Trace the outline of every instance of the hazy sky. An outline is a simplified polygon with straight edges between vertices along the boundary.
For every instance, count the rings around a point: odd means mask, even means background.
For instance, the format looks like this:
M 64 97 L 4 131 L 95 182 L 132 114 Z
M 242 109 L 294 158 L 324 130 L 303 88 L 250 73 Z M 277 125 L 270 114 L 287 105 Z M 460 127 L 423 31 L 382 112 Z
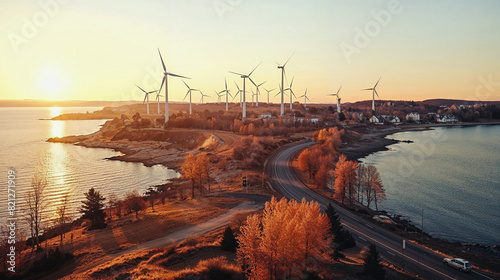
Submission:
M 384 1 L 366 0 L 324 1 L 200 0 L 184 1 L 38 0 L 0 0 L 0 99 L 123 100 L 142 100 L 143 96 L 135 87 L 135 83 L 148 90 L 158 89 L 162 73 L 157 48 L 161 49 L 168 71 L 189 77 L 188 84 L 209 94 L 223 89 L 225 77 L 232 92 L 236 89 L 233 80 L 241 86 L 241 78 L 227 71 L 249 73 L 258 63 L 263 62 L 251 77 L 258 83 L 266 81 L 265 89 L 278 88 L 280 74 L 275 61 L 282 63 L 295 51 L 286 68 L 288 81 L 295 77 L 293 88 L 298 97 L 307 89 L 312 102 L 334 101 L 325 95 L 335 91 L 342 85 L 341 97 L 343 102 L 371 99 L 371 93 L 360 89 L 370 87 L 382 76 L 378 89 L 381 99 L 422 100 L 432 98 L 445 98 L 479 100 L 500 100 L 500 0 L 471 1 Z M 180 78 L 169 78 L 170 100 L 181 101 L 187 91 Z M 274 94 L 270 101 L 279 102 Z M 266 99 L 264 90 L 260 99 Z

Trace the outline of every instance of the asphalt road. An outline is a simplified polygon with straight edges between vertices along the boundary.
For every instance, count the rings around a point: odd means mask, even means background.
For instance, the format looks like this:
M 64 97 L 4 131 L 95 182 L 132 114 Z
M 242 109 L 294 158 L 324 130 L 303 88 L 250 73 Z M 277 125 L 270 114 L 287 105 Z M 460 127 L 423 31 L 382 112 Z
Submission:
M 352 233 L 356 240 L 357 246 L 361 248 L 367 247 L 371 243 L 376 245 L 381 257 L 386 261 L 413 274 L 425 279 L 494 279 L 493 277 L 474 271 L 466 273 L 445 266 L 442 261 L 443 258 L 436 253 L 414 244 L 406 242 L 406 247 L 403 251 L 403 239 L 395 234 L 384 229 L 355 215 L 340 207 L 334 207 L 337 213 L 341 219 L 344 226 Z M 298 151 L 315 143 L 308 139 L 308 140 L 289 146 L 275 154 L 269 161 L 268 169 L 270 182 L 278 192 L 282 193 L 285 197 L 299 201 L 305 198 L 309 201 L 316 201 L 320 204 L 322 209 L 325 210 L 330 201 L 326 198 L 316 193 L 305 186 L 298 178 L 290 166 L 290 162 L 294 154 Z

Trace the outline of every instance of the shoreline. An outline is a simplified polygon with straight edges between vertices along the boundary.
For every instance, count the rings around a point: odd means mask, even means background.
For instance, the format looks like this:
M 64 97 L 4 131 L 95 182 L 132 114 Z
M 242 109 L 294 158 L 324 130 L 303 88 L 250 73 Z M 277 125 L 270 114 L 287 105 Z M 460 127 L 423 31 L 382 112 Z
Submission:
M 487 123 L 466 123 L 444 124 L 434 124 L 414 125 L 402 127 L 401 126 L 393 127 L 368 127 L 365 133 L 361 132 L 362 136 L 358 141 L 340 149 L 340 152 L 346 154 L 349 160 L 355 160 L 361 163 L 365 157 L 375 153 L 390 150 L 390 146 L 395 144 L 410 141 L 408 140 L 396 140 L 391 138 L 387 138 L 387 136 L 402 132 L 419 131 L 424 131 L 433 129 L 436 127 L 467 127 L 481 125 L 500 125 L 500 122 L 491 122 Z M 465 248 L 475 247 L 496 249 L 498 254 L 499 252 L 498 248 L 500 244 L 496 244 L 488 245 L 477 242 L 455 241 L 435 237 L 424 231 L 424 235 L 435 241 L 462 246 Z M 389 216 L 398 218 L 398 220 L 403 220 L 415 227 L 418 231 L 418 228 L 414 225 L 414 221 L 402 219 L 400 213 L 396 212 L 392 213 L 382 208 L 378 212 L 387 214 Z
M 354 143 L 345 147 L 344 146 L 339 150 L 347 156 L 348 160 L 354 160 L 359 161 L 371 154 L 382 151 L 387 151 L 389 146 L 395 144 L 402 142 L 407 142 L 404 140 L 398 140 L 387 138 L 387 136 L 402 132 L 419 131 L 423 131 L 430 130 L 436 127 L 466 127 L 482 125 L 500 125 L 500 122 L 484 122 L 480 123 L 454 123 L 432 124 L 415 124 L 392 126 L 378 126 L 364 127 L 367 131 L 357 132 L 357 129 L 353 129 L 355 132 L 362 134 L 360 139 Z M 346 129 L 350 131 L 350 128 Z

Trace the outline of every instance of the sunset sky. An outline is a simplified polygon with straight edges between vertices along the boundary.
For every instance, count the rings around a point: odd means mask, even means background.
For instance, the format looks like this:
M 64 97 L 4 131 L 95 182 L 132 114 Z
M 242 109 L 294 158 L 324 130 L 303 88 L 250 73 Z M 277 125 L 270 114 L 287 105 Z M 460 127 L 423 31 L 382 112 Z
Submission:
M 288 80 L 295 77 L 293 90 L 301 96 L 307 87 L 311 102 L 330 102 L 326 94 L 334 92 L 342 85 L 341 97 L 343 102 L 371 99 L 371 93 L 360 89 L 371 87 L 382 76 L 378 89 L 381 99 L 418 100 L 441 98 L 479 100 L 500 100 L 500 0 L 473 1 L 359 1 L 286 1 L 240 0 L 144 1 L 50 0 L 0 0 L 0 99 L 103 100 L 143 100 L 136 84 L 150 91 L 160 86 L 162 74 L 157 48 L 161 49 L 168 71 L 189 77 L 188 84 L 212 95 L 214 90 L 222 91 L 225 77 L 232 92 L 236 89 L 233 80 L 241 85 L 241 78 L 227 71 L 249 73 L 259 62 L 263 62 L 251 77 L 258 83 L 266 81 L 264 88 L 278 88 L 280 73 L 275 62 L 283 63 L 295 51 L 286 68 Z M 181 101 L 187 91 L 181 79 L 169 78 L 170 100 Z

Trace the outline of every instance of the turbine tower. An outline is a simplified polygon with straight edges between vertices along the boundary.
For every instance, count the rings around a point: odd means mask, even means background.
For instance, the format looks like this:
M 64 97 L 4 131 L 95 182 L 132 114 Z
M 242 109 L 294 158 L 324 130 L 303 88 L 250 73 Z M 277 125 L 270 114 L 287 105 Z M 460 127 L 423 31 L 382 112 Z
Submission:
M 299 98 L 304 97 L 304 108 L 307 108 L 307 100 L 308 100 L 310 101 L 308 97 L 307 96 L 307 89 L 306 87 L 305 93 L 301 96 L 299 96 Z
M 147 92 L 143 89 L 137 85 L 136 85 L 139 89 L 145 93 L 145 97 L 143 103 L 147 101 L 147 113 L 149 116 L 149 94 L 157 92 L 156 90 L 154 91 Z
M 273 91 L 277 88 L 275 88 L 271 90 L 264 89 L 266 88 L 263 89 L 266 90 L 267 94 L 267 103 L 269 104 L 270 103 L 269 98 L 270 91 L 271 92 Z
M 341 89 L 342 86 L 340 86 L 336 94 L 330 94 L 327 96 L 336 96 L 337 98 L 337 111 L 340 115 L 341 111 L 341 99 L 339 95 L 339 93 Z
M 226 94 L 225 93 L 226 99 L 226 111 L 228 111 L 228 95 L 230 96 L 229 90 L 227 88 L 227 82 L 225 78 L 225 89 L 218 93 L 222 93 L 225 92 Z
M 190 79 L 190 78 L 179 75 L 172 73 L 167 72 L 166 67 L 162 58 L 160 50 L 158 49 L 159 55 L 161 60 L 164 72 L 164 77 L 163 77 L 161 86 L 160 87 L 160 93 L 164 83 L 165 85 L 165 123 L 167 123 L 169 118 L 168 107 L 168 76 L 178 77 L 181 78 Z
M 183 100 L 185 100 L 185 99 L 189 94 L 189 113 L 191 116 L 192 112 L 192 94 L 191 96 L 192 91 L 199 91 L 198 89 L 194 89 L 190 88 L 184 80 L 182 80 L 184 84 L 185 84 L 188 89 L 188 90 Z
M 242 89 L 243 95 L 242 97 L 243 101 L 243 107 L 242 118 L 245 119 L 246 117 L 246 94 L 245 89 L 246 91 L 245 84 L 245 80 L 248 78 L 251 82 L 253 84 L 256 86 L 256 85 L 250 77 L 251 75 L 257 68 L 260 64 L 260 63 L 247 75 L 246 75 L 230 71 L 230 73 L 238 75 L 240 75 L 243 80 L 243 91 Z
M 162 97 L 162 95 L 160 95 L 160 93 L 157 89 L 156 94 L 157 110 L 158 114 L 160 114 L 160 97 Z
M 286 65 L 293 55 L 295 53 L 292 53 L 292 54 L 286 62 L 282 65 L 276 62 L 278 65 L 277 69 L 281 69 L 281 116 L 285 115 L 284 114 L 284 85 L 285 67 Z
M 371 88 L 363 89 L 366 90 L 371 90 L 372 92 L 372 110 L 374 115 L 375 113 L 375 103 L 374 101 L 375 93 L 379 99 L 380 99 L 380 98 L 376 90 L 376 86 L 377 86 L 381 78 L 381 76 L 379 79 L 373 87 Z
M 297 98 L 294 93 L 292 89 L 293 81 L 294 81 L 294 77 L 292 77 L 292 80 L 290 85 L 288 89 L 284 89 L 287 90 L 291 91 L 290 92 L 290 111 L 292 111 L 293 110 L 292 105 L 293 103 L 292 96 L 296 98 Z

